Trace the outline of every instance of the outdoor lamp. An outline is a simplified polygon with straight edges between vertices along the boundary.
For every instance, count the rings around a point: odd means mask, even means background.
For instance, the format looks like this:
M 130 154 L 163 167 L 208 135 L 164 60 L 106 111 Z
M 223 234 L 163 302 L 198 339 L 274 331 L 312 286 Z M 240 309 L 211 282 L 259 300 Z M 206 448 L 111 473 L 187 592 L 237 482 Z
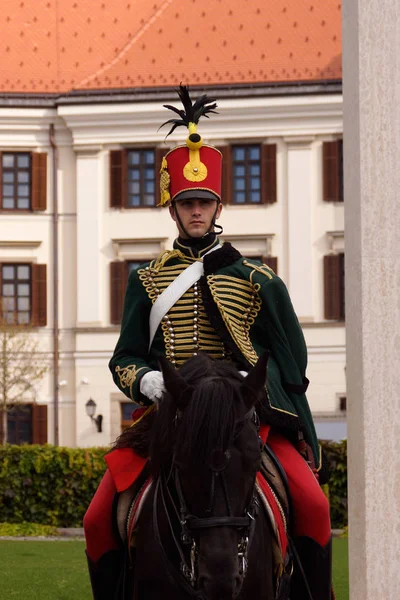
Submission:
M 95 422 L 97 429 L 98 432 L 102 432 L 102 424 L 103 416 L 99 415 L 95 418 L 94 416 L 96 412 L 96 406 L 97 406 L 95 402 L 91 397 L 86 404 L 86 411 L 87 415 L 91 418 L 91 420 Z

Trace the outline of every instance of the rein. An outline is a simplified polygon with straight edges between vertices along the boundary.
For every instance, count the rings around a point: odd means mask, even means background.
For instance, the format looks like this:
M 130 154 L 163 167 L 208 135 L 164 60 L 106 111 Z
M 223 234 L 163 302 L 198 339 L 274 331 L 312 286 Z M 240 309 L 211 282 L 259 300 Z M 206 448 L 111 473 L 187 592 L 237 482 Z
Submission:
M 252 488 L 250 499 L 244 512 L 244 516 L 236 516 L 232 515 L 225 473 L 230 457 L 230 451 L 226 450 L 224 454 L 227 460 L 221 469 L 212 469 L 209 509 L 205 512 L 211 516 L 202 518 L 190 513 L 183 493 L 178 465 L 174 462 L 170 474 L 174 482 L 179 506 L 174 501 L 164 473 L 157 479 L 153 501 L 153 526 L 156 538 L 161 550 L 162 556 L 168 572 L 176 584 L 180 586 L 189 594 L 200 599 L 203 595 L 196 589 L 197 581 L 197 570 L 198 554 L 197 545 L 192 533 L 211 528 L 226 527 L 243 530 L 243 534 L 239 541 L 237 550 L 240 567 L 240 574 L 245 577 L 248 564 L 248 552 L 254 534 L 259 505 L 255 490 L 255 478 Z M 165 513 L 174 543 L 180 558 L 180 571 L 175 567 L 169 558 L 162 543 L 158 521 L 158 504 L 159 500 Z M 221 483 L 228 515 L 217 517 L 212 516 L 215 495 L 215 486 L 218 479 Z M 170 514 L 166 500 L 166 493 L 181 527 L 180 542 L 175 534 Z M 240 422 L 244 424 L 250 420 L 258 430 L 259 426 L 259 420 L 253 406 Z M 190 547 L 190 566 L 186 558 L 187 552 L 182 546 Z

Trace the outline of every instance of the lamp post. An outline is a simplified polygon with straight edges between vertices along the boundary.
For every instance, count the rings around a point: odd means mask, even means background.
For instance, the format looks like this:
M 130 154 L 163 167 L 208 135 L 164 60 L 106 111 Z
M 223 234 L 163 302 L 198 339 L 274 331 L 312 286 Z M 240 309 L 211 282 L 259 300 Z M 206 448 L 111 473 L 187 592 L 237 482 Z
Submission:
M 91 397 L 85 405 L 86 409 L 86 413 L 91 419 L 91 420 L 95 422 L 97 429 L 98 432 L 102 432 L 102 424 L 103 416 L 99 414 L 96 418 L 94 416 L 96 412 L 96 408 L 97 406 L 95 402 Z

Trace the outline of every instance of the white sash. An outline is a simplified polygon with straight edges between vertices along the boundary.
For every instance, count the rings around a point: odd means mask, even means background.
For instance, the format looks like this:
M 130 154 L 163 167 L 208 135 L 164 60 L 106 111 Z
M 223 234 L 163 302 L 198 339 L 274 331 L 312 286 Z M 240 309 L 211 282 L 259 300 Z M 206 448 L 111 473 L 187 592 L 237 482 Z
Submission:
M 156 331 L 162 319 L 170 309 L 176 302 L 194 283 L 200 279 L 204 272 L 203 261 L 203 256 L 201 260 L 193 263 L 184 270 L 180 274 L 158 297 L 154 303 L 151 309 L 149 321 L 150 330 L 149 345 L 148 350 L 150 350 Z M 221 244 L 218 244 L 204 254 L 204 256 L 212 252 L 221 248 Z

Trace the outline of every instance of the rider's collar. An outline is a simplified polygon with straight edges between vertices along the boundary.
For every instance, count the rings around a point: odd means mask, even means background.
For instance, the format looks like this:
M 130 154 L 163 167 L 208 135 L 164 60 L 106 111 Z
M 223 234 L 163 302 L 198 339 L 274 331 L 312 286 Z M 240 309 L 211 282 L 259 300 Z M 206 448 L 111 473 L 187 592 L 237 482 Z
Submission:
M 211 232 L 200 238 L 192 238 L 186 239 L 179 237 L 174 241 L 173 248 L 181 251 L 185 254 L 193 258 L 200 258 L 213 247 L 219 243 L 215 233 Z

